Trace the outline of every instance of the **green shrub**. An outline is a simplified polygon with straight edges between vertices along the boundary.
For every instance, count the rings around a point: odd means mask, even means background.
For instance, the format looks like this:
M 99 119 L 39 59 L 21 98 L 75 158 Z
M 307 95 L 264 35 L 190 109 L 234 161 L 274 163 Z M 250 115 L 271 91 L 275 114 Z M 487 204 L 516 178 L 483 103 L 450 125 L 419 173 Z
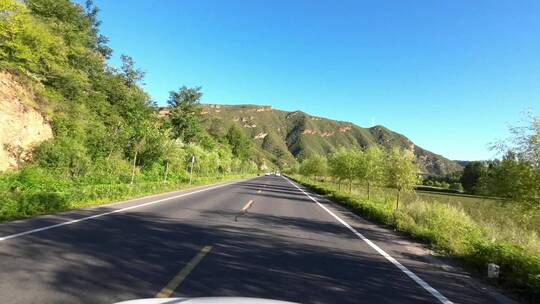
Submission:
M 23 218 L 34 215 L 55 212 L 65 210 L 69 207 L 66 198 L 59 193 L 42 191 L 34 192 L 22 192 L 14 191 L 16 192 L 2 193 L 3 198 L 0 202 L 0 221 Z
M 26 218 L 41 214 L 55 213 L 61 211 L 106 203 L 114 201 L 180 189 L 185 186 L 188 179 L 182 174 L 172 175 L 168 182 L 159 181 L 139 182 L 132 185 L 128 183 L 85 184 L 77 183 L 70 183 L 57 177 L 49 175 L 46 170 L 36 167 L 28 167 L 17 173 L 0 176 L 0 215 L 0 222 L 10 220 Z M 232 174 L 228 175 L 217 175 L 202 177 L 194 177 L 193 185 L 209 183 L 219 181 L 237 179 L 251 176 L 251 174 Z M 11 190 L 7 185 L 19 185 Z
M 458 191 L 463 192 L 463 187 L 461 183 L 455 182 L 457 183 L 454 183 L 450 184 L 449 189 Z
M 36 166 L 27 166 L 16 174 L 12 174 L 9 178 L 9 191 L 58 191 L 66 188 L 69 183 L 59 176 L 49 170 Z

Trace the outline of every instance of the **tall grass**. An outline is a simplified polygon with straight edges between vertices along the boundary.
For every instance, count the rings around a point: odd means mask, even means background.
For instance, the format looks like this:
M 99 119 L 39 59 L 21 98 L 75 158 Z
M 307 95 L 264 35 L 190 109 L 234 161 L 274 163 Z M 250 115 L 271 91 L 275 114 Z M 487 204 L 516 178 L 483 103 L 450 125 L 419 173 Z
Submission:
M 530 219 L 524 220 L 522 216 L 522 211 L 509 201 L 476 196 L 441 193 L 415 191 L 401 194 L 400 199 L 406 209 L 409 206 L 416 206 L 419 202 L 424 203 L 428 203 L 434 206 L 444 204 L 452 207 L 458 210 L 467 216 L 482 228 L 483 232 L 493 241 L 507 242 L 519 246 L 536 253 L 540 254 L 540 218 L 538 215 Z M 384 187 L 372 189 L 373 198 L 379 201 L 383 200 L 391 203 L 395 201 L 396 194 L 394 189 L 385 188 Z M 352 195 L 363 200 L 367 200 L 367 190 L 363 184 L 355 183 L 352 189 Z M 309 180 L 313 184 L 322 185 L 326 188 L 335 191 L 339 190 L 339 186 L 331 180 L 325 179 Z M 348 189 L 341 187 L 341 190 L 346 194 Z
M 440 202 L 432 196 L 428 198 L 421 193 L 408 193 L 396 211 L 395 194 L 391 189 L 377 189 L 369 201 L 366 196 L 363 188 L 357 185 L 351 193 L 331 182 L 322 180 L 316 181 L 299 176 L 292 176 L 295 180 L 313 189 L 319 193 L 328 195 L 330 199 L 345 205 L 362 216 L 380 223 L 390 225 L 416 238 L 427 242 L 440 253 L 462 259 L 484 274 L 488 263 L 495 263 L 501 266 L 501 274 L 498 283 L 514 290 L 533 302 L 538 302 L 540 298 L 540 243 L 536 228 L 532 228 L 519 221 L 518 211 L 498 201 L 477 199 L 476 204 L 455 196 L 445 202 Z
M 95 179 L 79 180 L 65 179 L 50 172 L 37 167 L 28 167 L 19 172 L 0 174 L 0 222 L 32 217 L 37 215 L 53 213 L 78 208 L 107 203 L 124 199 L 140 197 L 147 195 L 188 188 L 190 184 L 184 179 L 170 179 L 166 182 L 162 181 L 146 181 L 142 179 L 134 184 L 118 182 L 114 183 L 98 183 Z M 192 185 L 198 185 L 221 181 L 238 179 L 249 176 L 249 174 L 232 174 L 228 175 L 195 176 Z

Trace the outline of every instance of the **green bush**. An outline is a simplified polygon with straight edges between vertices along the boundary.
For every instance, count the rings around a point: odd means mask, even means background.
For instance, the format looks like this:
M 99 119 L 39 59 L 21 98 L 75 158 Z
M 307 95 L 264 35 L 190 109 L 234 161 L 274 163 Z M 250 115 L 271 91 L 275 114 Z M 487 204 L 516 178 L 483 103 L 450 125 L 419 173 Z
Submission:
M 449 189 L 454 190 L 461 192 L 463 192 L 463 187 L 461 183 L 455 182 L 457 183 L 454 183 L 450 184 Z
M 70 182 L 59 177 L 50 175 L 47 170 L 37 167 L 27 167 L 19 172 L 0 176 L 0 222 L 31 217 L 42 214 L 53 213 L 70 209 L 95 205 L 162 192 L 177 190 L 187 186 L 188 177 L 183 174 L 172 174 L 167 182 L 162 182 L 162 176 L 159 176 L 160 181 L 142 181 L 146 178 L 141 178 L 141 181 L 134 184 L 124 183 L 93 184 L 93 178 L 86 180 L 86 184 L 79 182 Z M 195 176 L 193 180 L 193 185 L 205 184 L 220 181 L 244 178 L 253 174 L 240 174 L 216 175 L 199 177 Z
M 485 269 L 487 263 L 497 263 L 501 268 L 501 275 L 500 280 L 505 284 L 529 296 L 534 299 L 539 299 L 540 295 L 540 256 L 531 254 L 523 249 L 511 244 L 505 243 L 495 243 L 484 240 L 478 240 L 474 245 L 474 249 L 469 256 L 466 257 L 468 261 L 472 263 L 481 269 Z
M 67 187 L 69 183 L 59 176 L 49 170 L 36 166 L 27 166 L 17 173 L 15 174 L 9 174 L 5 177 L 4 182 L 3 190 L 7 190 L 15 192 L 34 191 L 58 191 Z
M 3 198 L 0 204 L 0 221 L 24 218 L 29 216 L 66 210 L 68 207 L 68 203 L 65 197 L 59 193 L 42 191 L 34 192 L 25 192 L 13 191 L 15 192 L 2 193 Z

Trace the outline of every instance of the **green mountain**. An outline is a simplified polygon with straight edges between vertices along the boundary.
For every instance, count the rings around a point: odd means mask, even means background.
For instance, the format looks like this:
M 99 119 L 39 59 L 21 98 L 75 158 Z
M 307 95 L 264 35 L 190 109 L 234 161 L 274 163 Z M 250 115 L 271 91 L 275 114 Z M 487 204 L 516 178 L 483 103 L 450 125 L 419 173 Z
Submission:
M 210 133 L 223 132 L 232 124 L 237 124 L 252 141 L 258 153 L 275 164 L 282 167 L 292 164 L 312 154 L 328 155 L 340 147 L 364 147 L 374 145 L 389 147 L 413 148 L 423 173 L 434 175 L 441 175 L 462 169 L 461 165 L 455 162 L 417 146 L 407 138 L 382 126 L 376 126 L 369 128 L 363 128 L 349 122 L 338 121 L 310 115 L 300 111 L 289 112 L 275 109 L 269 106 L 243 105 L 220 105 L 208 104 L 203 106 L 203 112 L 205 119 L 205 126 Z

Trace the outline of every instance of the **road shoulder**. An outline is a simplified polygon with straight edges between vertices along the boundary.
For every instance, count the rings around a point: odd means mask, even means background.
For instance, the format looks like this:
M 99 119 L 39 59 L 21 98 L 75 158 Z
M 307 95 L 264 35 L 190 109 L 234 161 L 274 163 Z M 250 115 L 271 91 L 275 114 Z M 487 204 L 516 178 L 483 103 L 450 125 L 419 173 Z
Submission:
M 220 188 L 238 183 L 243 181 L 252 179 L 257 177 L 221 182 L 168 192 L 120 201 L 84 208 L 71 210 L 63 212 L 38 216 L 32 218 L 13 221 L 0 224 L 0 242 L 21 236 L 29 234 L 37 233 L 41 231 L 58 228 L 67 225 L 74 224 L 112 214 L 119 213 L 135 209 L 189 195 Z
M 489 303 L 512 304 L 519 303 L 506 295 L 500 290 L 486 283 L 475 273 L 467 269 L 466 265 L 456 259 L 441 256 L 432 251 L 426 244 L 417 241 L 403 233 L 394 230 L 388 227 L 368 221 L 361 216 L 353 212 L 343 205 L 330 199 L 326 196 L 314 193 L 311 189 L 292 180 L 297 185 L 320 203 L 333 212 L 355 229 L 401 263 L 446 295 L 452 300 L 453 296 L 473 291 L 484 295 L 489 298 Z M 452 282 L 452 286 L 442 283 L 444 277 L 444 282 Z

